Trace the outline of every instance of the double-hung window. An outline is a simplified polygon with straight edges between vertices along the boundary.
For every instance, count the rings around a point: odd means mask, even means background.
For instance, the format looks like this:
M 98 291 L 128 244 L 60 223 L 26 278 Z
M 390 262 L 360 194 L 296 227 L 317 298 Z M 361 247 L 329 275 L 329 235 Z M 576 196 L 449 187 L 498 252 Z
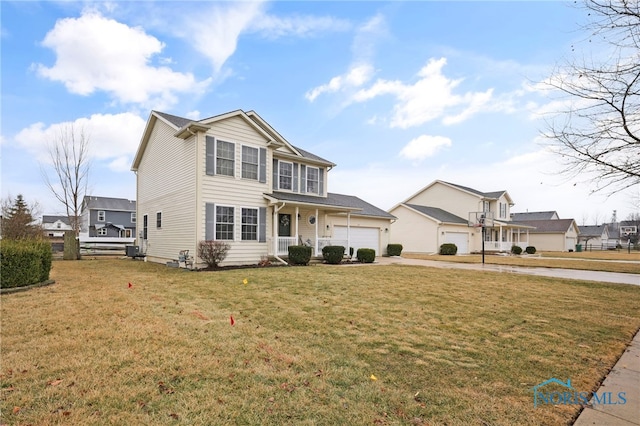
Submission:
M 98 211 L 97 214 L 97 221 L 100 222 L 105 222 L 106 218 L 106 212 L 104 211 Z
M 294 164 L 280 161 L 279 164 L 279 189 L 292 190 L 293 170 L 293 165 Z
M 234 176 L 235 152 L 235 146 L 233 143 L 217 140 L 216 149 L 216 174 L 221 175 Z
M 215 235 L 215 240 L 234 240 L 234 207 L 216 205 Z
M 161 228 L 162 226 L 162 212 L 157 212 L 156 215 L 156 228 Z
M 259 149 L 247 146 L 242 146 L 242 178 L 249 179 L 258 180 L 259 156 Z
M 131 223 L 136 223 L 137 215 L 136 217 L 136 212 L 132 212 L 131 215 Z
M 242 230 L 241 234 L 242 240 L 254 241 L 258 241 L 258 208 L 242 208 Z
M 318 194 L 319 192 L 319 169 L 317 168 L 307 166 L 306 170 L 307 174 L 306 179 L 306 192 Z

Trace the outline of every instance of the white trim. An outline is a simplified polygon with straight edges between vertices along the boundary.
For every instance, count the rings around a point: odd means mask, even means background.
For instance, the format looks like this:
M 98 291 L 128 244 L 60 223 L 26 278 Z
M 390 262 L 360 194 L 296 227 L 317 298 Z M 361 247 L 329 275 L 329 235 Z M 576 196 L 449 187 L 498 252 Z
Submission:
M 106 220 L 106 210 L 98 210 L 97 213 L 97 221 L 100 222 L 105 222 Z M 100 218 L 101 214 L 102 212 L 102 219 Z
M 240 214 L 240 229 L 239 227 L 240 235 L 240 241 L 255 242 L 259 242 L 260 232 L 260 214 L 259 207 L 240 206 L 238 207 Z M 251 239 L 246 240 L 242 238 L 242 228 L 243 224 L 242 219 L 242 209 L 250 209 L 256 211 L 256 236 L 255 240 Z
M 236 178 L 236 159 L 237 155 L 236 150 L 237 143 L 226 140 L 220 139 L 214 136 L 213 135 L 214 141 L 214 175 L 219 176 L 232 178 Z M 217 162 L 218 156 L 217 151 L 218 153 L 218 143 L 220 142 L 227 143 L 233 145 L 233 158 L 232 175 L 223 174 L 219 173 L 218 168 Z M 223 160 L 230 161 L 229 159 L 225 159 Z
M 323 195 L 321 194 L 320 193 L 320 169 L 321 168 L 312 166 L 306 165 L 305 188 L 305 194 L 308 193 L 319 195 Z M 317 180 L 315 181 L 317 185 L 317 191 L 313 192 L 314 191 L 309 191 L 309 171 L 313 169 L 317 170 Z
M 131 216 L 130 221 L 132 223 L 137 223 L 137 213 L 135 212 L 131 212 Z
M 293 168 L 294 170 L 293 162 L 289 162 L 280 160 L 278 160 L 278 171 L 277 175 L 278 183 L 278 191 L 286 191 L 293 192 L 293 181 L 294 177 Z M 291 187 L 288 189 L 282 188 L 280 179 L 281 173 L 281 168 L 283 164 L 289 164 L 291 167 L 291 177 L 290 175 L 291 183 Z
M 236 225 L 237 221 L 236 212 L 236 206 L 214 203 L 214 218 L 213 222 L 214 226 L 213 231 L 213 237 L 214 241 L 237 241 L 237 229 Z M 217 234 L 217 211 L 218 207 L 225 207 L 232 208 L 233 212 L 232 216 L 234 221 L 233 224 L 232 239 L 218 239 Z

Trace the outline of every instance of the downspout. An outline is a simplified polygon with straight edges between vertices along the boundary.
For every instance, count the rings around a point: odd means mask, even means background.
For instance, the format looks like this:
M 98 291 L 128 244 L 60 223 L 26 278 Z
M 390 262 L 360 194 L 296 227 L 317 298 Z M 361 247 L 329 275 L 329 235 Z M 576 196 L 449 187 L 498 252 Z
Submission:
M 273 224 L 274 230 L 273 228 L 274 242 L 274 255 L 273 253 L 274 258 L 283 264 L 288 266 L 288 263 L 284 260 L 278 256 L 278 213 L 281 209 L 285 207 L 286 203 L 283 202 L 279 207 L 274 204 L 273 220 Z

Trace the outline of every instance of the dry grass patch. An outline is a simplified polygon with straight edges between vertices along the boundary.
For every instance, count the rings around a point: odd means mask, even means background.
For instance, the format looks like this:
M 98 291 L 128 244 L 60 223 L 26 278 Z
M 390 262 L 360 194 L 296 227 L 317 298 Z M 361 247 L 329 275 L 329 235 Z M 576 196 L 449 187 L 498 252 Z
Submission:
M 533 386 L 551 377 L 570 378 L 576 390 L 594 390 L 640 326 L 640 287 L 565 280 L 407 266 L 273 268 L 194 273 L 131 260 L 54 262 L 55 286 L 2 296 L 2 365 L 0 381 L 2 423 L 13 424 L 366 424 L 568 424 L 579 408 L 568 406 L 533 408 Z
M 531 267 L 542 267 L 599 271 L 640 274 L 640 254 L 631 252 L 631 254 L 618 252 L 609 253 L 608 255 L 600 253 L 564 253 L 564 256 L 559 256 L 560 253 L 544 253 L 539 256 L 509 256 L 489 254 L 485 255 L 485 264 L 492 264 Z M 482 263 L 482 255 L 463 255 L 451 256 L 420 254 L 408 254 L 401 255 L 408 258 L 461 263 Z

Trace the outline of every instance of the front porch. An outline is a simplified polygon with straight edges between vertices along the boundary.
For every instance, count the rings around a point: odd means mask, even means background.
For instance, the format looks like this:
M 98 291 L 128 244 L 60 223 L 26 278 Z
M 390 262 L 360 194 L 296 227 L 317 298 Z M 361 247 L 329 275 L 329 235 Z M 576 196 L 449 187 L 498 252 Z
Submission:
M 485 229 L 485 237 L 484 246 L 486 251 L 510 252 L 513 246 L 518 246 L 524 250 L 529 244 L 529 229 L 533 229 L 533 227 L 519 225 L 515 225 L 496 221 L 493 227 Z
M 306 196 L 295 194 L 276 194 L 264 195 L 270 202 L 272 209 L 272 243 L 269 248 L 270 255 L 281 256 L 287 256 L 289 247 L 293 245 L 304 245 L 312 247 L 312 257 L 322 256 L 322 250 L 325 246 L 334 245 L 344 246 L 347 252 L 350 245 L 350 227 L 351 213 L 360 210 L 359 208 L 339 206 L 331 203 L 331 200 L 323 197 Z M 347 217 L 347 238 L 334 238 L 329 216 L 338 214 Z

